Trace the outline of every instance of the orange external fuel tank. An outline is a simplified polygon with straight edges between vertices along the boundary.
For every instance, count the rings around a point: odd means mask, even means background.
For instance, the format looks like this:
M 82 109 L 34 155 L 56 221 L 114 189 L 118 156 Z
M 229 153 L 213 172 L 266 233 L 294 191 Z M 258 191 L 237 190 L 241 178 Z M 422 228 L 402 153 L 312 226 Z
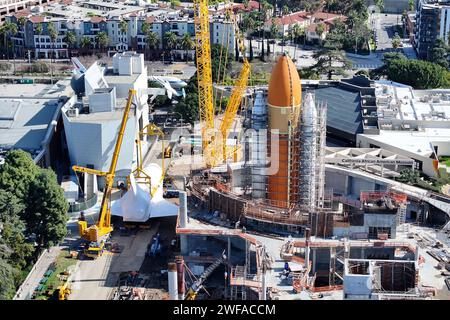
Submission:
M 282 55 L 274 67 L 271 76 L 268 89 L 268 105 L 269 135 L 278 134 L 279 141 L 278 164 L 278 172 L 268 176 L 268 199 L 273 205 L 281 207 L 288 207 L 290 202 L 291 179 L 298 179 L 298 172 L 291 172 L 290 163 L 292 163 L 291 154 L 295 146 L 292 146 L 291 135 L 293 131 L 298 124 L 300 114 L 301 98 L 301 82 L 296 67 L 290 58 L 286 55 Z M 271 152 L 270 147 L 271 143 L 269 141 L 268 146 L 272 162 L 277 160 Z

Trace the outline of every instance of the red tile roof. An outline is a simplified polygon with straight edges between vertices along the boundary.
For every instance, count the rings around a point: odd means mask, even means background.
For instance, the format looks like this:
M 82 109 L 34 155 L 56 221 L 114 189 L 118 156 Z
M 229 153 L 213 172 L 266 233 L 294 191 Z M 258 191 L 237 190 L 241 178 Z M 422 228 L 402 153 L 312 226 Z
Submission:
M 311 16 L 316 20 L 332 20 L 342 15 L 332 13 L 322 12 L 316 12 Z
M 43 23 L 45 21 L 45 17 L 43 16 L 32 16 L 28 19 L 33 23 Z
M 106 19 L 107 18 L 98 16 L 94 16 L 92 17 L 91 17 L 90 21 L 93 23 L 98 23 L 106 21 Z
M 25 9 L 21 10 L 15 13 L 14 15 L 18 20 L 21 17 L 28 17 L 30 15 L 30 11 L 28 9 Z
M 310 14 L 304 11 L 300 11 L 298 12 L 292 13 L 288 15 L 282 16 L 284 17 L 275 18 L 274 20 L 277 25 L 288 25 L 304 21 L 310 19 Z M 271 25 L 271 20 L 269 20 L 267 25 Z
M 149 23 L 153 23 L 155 21 L 155 17 L 153 16 L 149 16 L 146 18 L 146 22 Z
M 247 8 L 244 3 L 237 3 L 233 5 L 233 11 L 252 11 L 256 9 L 259 9 L 259 2 L 253 0 L 249 0 Z

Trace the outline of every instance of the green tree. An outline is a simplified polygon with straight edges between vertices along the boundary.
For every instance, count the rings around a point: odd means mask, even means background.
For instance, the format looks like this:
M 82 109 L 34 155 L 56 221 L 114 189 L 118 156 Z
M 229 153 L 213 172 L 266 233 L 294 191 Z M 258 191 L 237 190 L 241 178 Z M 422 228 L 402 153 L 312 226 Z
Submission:
M 400 172 L 400 176 L 397 179 L 397 181 L 404 183 L 406 183 L 410 185 L 414 185 L 415 184 L 419 181 L 420 177 L 419 173 L 416 169 L 416 171 L 409 169 L 405 169 Z
M 170 0 L 171 9 L 172 8 L 174 9 L 182 4 L 181 3 L 179 0 Z
M 275 53 L 275 40 L 278 38 L 279 34 L 279 28 L 277 24 L 275 23 L 275 19 L 272 18 L 270 28 L 270 38 L 273 42 L 273 53 Z M 268 45 L 268 51 L 270 54 L 270 48 Z M 269 42 L 268 43 L 269 45 Z
M 350 62 L 345 56 L 344 51 L 325 48 L 313 54 L 313 58 L 317 61 L 310 69 L 315 72 L 319 74 L 326 74 L 328 79 L 331 80 L 333 75 L 345 75 L 347 70 L 352 66 Z
M 397 35 L 392 39 L 392 47 L 396 50 L 400 47 L 401 47 L 402 42 L 401 38 Z
M 426 61 L 408 59 L 403 55 L 394 56 L 392 55 L 386 55 L 383 60 L 385 64 L 379 73 L 388 77 L 388 79 L 409 85 L 417 89 L 421 89 L 444 88 L 449 86 L 449 72 L 440 65 Z
M 109 38 L 106 32 L 100 31 L 102 32 L 98 32 L 96 36 L 96 41 L 99 47 L 102 52 L 108 47 L 109 43 Z
M 253 61 L 253 53 L 252 40 L 253 38 L 252 33 L 254 32 L 256 25 L 255 19 L 251 13 L 245 13 L 243 17 L 242 25 L 242 29 L 244 33 L 245 33 L 248 40 L 249 56 L 249 61 Z
M 381 13 L 382 11 L 383 13 L 384 7 L 384 0 L 375 0 L 375 2 L 374 0 L 375 4 Z
M 8 264 L 8 263 L 4 258 L 0 258 L 0 300 L 11 300 L 14 296 L 16 291 L 15 289 L 15 285 L 14 281 L 16 272 L 12 266 Z
M 0 243 L 8 246 L 11 250 L 11 255 L 8 260 L 15 268 L 22 269 L 28 264 L 33 252 L 33 246 L 25 241 L 25 223 L 20 218 L 25 208 L 24 203 L 20 202 L 19 199 L 10 192 L 4 190 L 0 190 L 0 222 L 2 225 Z
M 194 48 L 194 43 L 189 33 L 185 33 L 182 38 L 181 41 L 181 47 L 185 50 L 186 56 L 186 63 L 188 60 L 188 52 Z
M 66 224 L 68 218 L 67 211 L 69 206 L 64 196 L 62 188 L 58 185 L 55 173 L 49 169 L 41 169 L 39 173 L 30 185 L 30 192 L 26 202 L 27 206 L 24 216 L 24 221 L 26 221 L 28 234 L 34 234 L 38 245 L 37 252 L 43 247 L 47 248 L 61 242 L 67 233 Z
M 188 82 L 188 84 L 185 89 L 186 93 L 186 97 L 179 102 L 175 107 L 175 111 L 180 113 L 186 121 L 192 124 L 199 119 L 198 91 L 198 84 L 197 75 L 195 74 Z
M 409 11 L 413 11 L 414 9 L 414 0 L 409 0 L 408 5 Z
M 447 69 L 448 69 L 449 65 L 448 60 L 448 54 L 449 48 L 441 38 L 437 38 L 435 43 L 434 46 L 429 49 L 428 54 L 427 60 L 434 63 L 438 64 Z
M 77 39 L 75 33 L 72 31 L 68 31 L 64 39 L 64 40 L 68 45 L 69 51 L 69 55 L 71 58 L 72 54 L 72 48 L 73 50 L 75 43 L 76 45 Z
M 7 153 L 5 157 L 5 163 L 0 166 L 0 190 L 8 191 L 14 194 L 22 203 L 28 197 L 31 180 L 32 182 L 39 173 L 39 169 L 35 164 L 29 153 L 21 150 L 12 150 Z

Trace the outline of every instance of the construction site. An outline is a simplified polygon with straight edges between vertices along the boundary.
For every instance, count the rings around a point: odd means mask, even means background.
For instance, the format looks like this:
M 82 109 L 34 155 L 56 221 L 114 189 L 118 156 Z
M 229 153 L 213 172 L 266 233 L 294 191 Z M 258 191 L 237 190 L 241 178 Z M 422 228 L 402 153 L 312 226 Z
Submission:
M 302 81 L 291 58 L 285 53 L 276 57 L 268 86 L 249 85 L 250 66 L 237 25 L 235 30 L 242 56 L 242 71 L 229 91 L 213 83 L 212 74 L 208 5 L 206 0 L 196 0 L 194 4 L 199 113 L 199 122 L 189 129 L 173 129 L 170 135 L 147 119 L 149 102 L 169 89 L 152 89 L 147 86 L 147 70 L 143 63 L 143 55 L 127 52 L 114 55 L 112 69 L 95 64 L 73 77 L 72 84 L 76 93 L 62 109 L 73 178 L 82 190 L 80 210 L 72 210 L 69 226 L 73 232 L 67 249 L 77 260 L 65 286 L 60 288 L 61 299 L 152 300 L 156 299 L 185 300 L 273 300 L 366 299 L 371 300 L 450 299 L 449 201 L 423 192 L 418 188 L 384 178 L 384 162 L 390 174 L 412 164 L 412 160 L 402 158 L 392 165 L 397 156 L 391 152 L 371 153 L 371 148 L 353 148 L 343 156 L 343 149 L 327 146 L 327 125 L 328 101 L 318 99 L 309 82 Z M 217 112 L 216 101 L 224 100 L 228 101 L 223 112 Z M 353 162 L 351 168 L 337 162 L 335 157 Z M 369 162 L 376 170 L 366 170 Z

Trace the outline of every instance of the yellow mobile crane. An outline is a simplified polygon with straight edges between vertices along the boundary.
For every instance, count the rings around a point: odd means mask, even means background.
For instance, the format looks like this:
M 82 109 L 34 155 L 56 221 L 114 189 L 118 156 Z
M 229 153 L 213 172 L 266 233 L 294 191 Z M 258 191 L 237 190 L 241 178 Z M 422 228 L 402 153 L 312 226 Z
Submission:
M 208 5 L 208 0 L 194 0 L 194 21 L 195 27 L 197 71 L 199 110 L 200 121 L 202 124 L 202 143 L 204 158 L 208 167 L 212 167 L 216 165 L 215 135 L 213 90 L 211 59 L 210 34 L 209 29 L 210 23 Z
M 57 288 L 58 300 L 67 300 L 70 294 L 71 294 L 71 290 L 69 286 L 68 280 L 66 280 L 62 285 Z
M 72 167 L 75 172 L 82 172 L 105 177 L 105 185 L 98 222 L 95 224 L 87 227 L 87 221 L 78 221 L 79 233 L 82 238 L 90 242 L 89 249 L 86 250 L 91 253 L 94 258 L 97 256 L 101 255 L 104 243 L 99 241 L 102 237 L 110 233 L 113 229 L 111 222 L 110 200 L 115 174 L 117 164 L 121 147 L 130 110 L 133 104 L 132 100 L 136 93 L 136 90 L 130 88 L 127 102 L 122 119 L 110 167 L 108 172 L 105 172 L 93 169 L 76 166 Z
M 234 120 L 245 90 L 250 72 L 250 65 L 245 57 L 243 41 L 240 38 L 239 49 L 243 54 L 244 60 L 244 64 L 228 103 L 220 127 L 220 136 L 216 138 L 214 116 L 213 83 L 212 78 L 209 21 L 208 0 L 194 0 L 194 17 L 196 41 L 197 74 L 198 84 L 198 94 L 200 121 L 202 124 L 202 140 L 203 152 L 207 167 L 213 167 L 222 161 L 226 161 L 227 156 L 226 147 L 226 143 L 227 133 L 231 126 Z M 217 148 L 221 143 L 223 155 L 221 160 L 216 153 Z M 235 30 L 238 31 L 238 29 L 235 22 Z M 236 160 L 236 148 L 234 157 Z
M 247 86 L 248 80 L 250 73 L 251 68 L 249 63 L 246 57 L 244 43 L 243 39 L 240 36 L 239 29 L 236 22 L 234 17 L 235 34 L 238 40 L 239 52 L 241 52 L 243 57 L 243 66 L 240 73 L 239 77 L 236 82 L 232 93 L 229 100 L 226 108 L 224 114 L 220 127 L 220 131 L 222 135 L 223 157 L 223 161 L 225 162 L 227 158 L 226 144 L 228 133 L 233 123 L 240 105 Z M 237 147 L 235 147 L 233 151 L 233 158 L 236 163 L 237 160 Z

